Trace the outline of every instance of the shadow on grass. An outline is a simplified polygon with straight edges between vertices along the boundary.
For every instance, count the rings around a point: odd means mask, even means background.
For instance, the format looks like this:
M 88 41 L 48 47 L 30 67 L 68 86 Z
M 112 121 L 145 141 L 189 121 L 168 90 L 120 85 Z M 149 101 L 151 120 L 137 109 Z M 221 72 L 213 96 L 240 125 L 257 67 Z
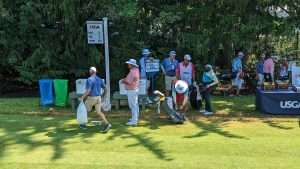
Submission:
M 223 128 L 219 126 L 223 123 L 215 121 L 211 122 L 193 121 L 191 122 L 196 125 L 201 131 L 193 135 L 189 136 L 185 136 L 184 138 L 195 138 L 202 137 L 206 136 L 210 134 L 216 134 L 224 137 L 236 139 L 248 139 L 248 138 L 234 134 L 231 133 L 222 129 Z
M 259 112 L 255 110 L 255 96 L 241 96 L 237 97 L 213 97 L 213 104 L 216 111 L 220 114 L 224 114 L 229 116 L 242 117 L 240 116 L 247 117 L 254 117 L 260 116 L 260 113 Z
M 286 130 L 290 130 L 294 128 L 293 127 L 289 127 L 281 125 L 279 122 L 269 120 L 266 120 L 262 122 L 270 126 L 271 127 L 278 129 Z
M 140 133 L 137 134 L 131 131 L 130 130 L 131 127 L 124 126 L 122 125 L 118 125 L 111 131 L 112 135 L 107 138 L 107 141 L 114 140 L 115 138 L 130 139 L 134 139 L 138 143 L 127 145 L 128 148 L 142 146 L 150 152 L 152 153 L 159 159 L 167 161 L 172 161 L 173 159 L 169 157 L 168 158 L 167 152 L 160 148 L 160 143 L 161 145 L 162 141 L 156 141 L 151 137 L 150 137 L 148 132 Z
M 46 146 L 50 146 L 53 150 L 53 154 L 51 156 L 51 160 L 54 161 L 62 158 L 65 152 L 64 145 L 73 144 L 67 141 L 75 137 L 79 137 L 83 143 L 88 143 L 88 139 L 99 133 L 99 127 L 89 127 L 88 130 L 80 130 L 76 124 L 68 124 L 69 120 L 73 118 L 69 116 L 65 117 L 60 116 L 58 117 L 28 116 L 29 115 L 0 115 L 1 122 L 0 125 L 0 134 L 5 134 L 0 136 L 0 158 L 5 156 L 5 152 L 10 146 L 15 145 L 20 145 L 25 146 L 28 151 L 33 151 L 34 149 L 41 148 Z M 160 148 L 161 141 L 156 141 L 148 135 L 151 133 L 139 133 L 134 131 L 130 131 L 128 127 L 120 124 L 121 119 L 115 119 L 114 128 L 110 132 L 111 136 L 107 137 L 109 141 L 117 137 L 120 137 L 124 139 L 133 139 L 137 141 L 137 143 L 128 145 L 128 148 L 142 146 L 150 152 L 154 154 L 158 159 L 169 161 L 174 159 L 167 156 L 167 154 L 164 150 Z M 36 139 L 37 135 L 41 135 L 45 138 L 40 139 Z
M 65 150 L 63 146 L 71 144 L 68 140 L 79 136 L 84 143 L 88 143 L 87 140 L 97 134 L 99 134 L 99 129 L 96 127 L 90 128 L 86 131 L 79 130 L 77 125 L 73 124 L 66 124 L 71 119 L 75 118 L 72 116 L 59 116 L 53 117 L 29 115 L 14 115 L 12 114 L 0 115 L 0 158 L 5 156 L 5 153 L 9 146 L 16 144 L 24 145 L 29 151 L 46 146 L 52 147 L 54 151 L 50 159 L 54 161 L 63 157 Z M 230 121 L 235 117 L 237 117 L 237 121 L 248 122 L 244 117 L 258 117 L 263 119 L 265 116 L 260 114 L 254 110 L 253 103 L 253 96 L 248 98 L 244 97 L 234 98 L 225 98 L 221 97 L 213 98 L 216 110 L 226 110 L 224 114 L 220 113 L 217 114 L 221 120 L 204 121 L 200 120 L 191 120 L 191 122 L 197 126 L 200 131 L 193 135 L 183 137 L 186 138 L 197 138 L 206 136 L 210 134 L 216 134 L 227 138 L 238 139 L 248 139 L 248 138 L 234 134 L 224 130 L 222 126 L 226 121 L 225 117 Z M 129 144 L 127 148 L 138 147 L 143 147 L 159 159 L 167 161 L 171 161 L 173 160 L 166 151 L 161 148 L 162 141 L 158 141 L 151 137 L 148 132 L 138 133 L 138 131 L 133 131 L 129 128 L 119 123 L 123 118 L 114 119 L 113 128 L 107 140 L 112 140 L 119 137 L 125 139 L 134 139 L 137 144 Z M 165 125 L 172 125 L 171 121 L 168 121 L 165 114 L 163 118 L 158 118 L 156 114 L 152 113 L 146 119 L 147 123 L 141 126 L 152 130 L 156 130 Z M 270 121 L 265 121 L 265 123 L 272 127 L 288 130 L 293 128 L 283 126 L 276 122 Z M 42 140 L 32 138 L 39 134 L 45 134 L 48 138 Z M 191 115 L 192 119 L 196 119 L 200 114 L 195 113 Z M 27 109 L 32 112 L 30 104 Z M 12 104 L 5 107 L 9 110 Z M 16 107 L 22 107 L 21 105 Z
M 53 155 L 51 156 L 51 160 L 55 160 L 59 159 L 63 156 L 65 149 L 62 147 L 68 144 L 67 140 L 80 136 L 83 139 L 91 137 L 99 132 L 90 131 L 84 132 L 79 129 L 77 125 L 64 125 L 70 118 L 62 117 L 51 118 L 47 117 L 37 116 L 27 116 L 23 115 L 19 116 L 13 115 L 0 115 L 0 119 L 3 121 L 0 124 L 0 131 L 3 131 L 4 135 L 0 135 L 0 158 L 5 155 L 5 151 L 9 146 L 18 144 L 26 146 L 27 150 L 29 151 L 46 146 L 51 146 L 54 151 Z M 35 135 L 39 135 L 40 134 L 47 136 L 45 139 L 34 139 Z

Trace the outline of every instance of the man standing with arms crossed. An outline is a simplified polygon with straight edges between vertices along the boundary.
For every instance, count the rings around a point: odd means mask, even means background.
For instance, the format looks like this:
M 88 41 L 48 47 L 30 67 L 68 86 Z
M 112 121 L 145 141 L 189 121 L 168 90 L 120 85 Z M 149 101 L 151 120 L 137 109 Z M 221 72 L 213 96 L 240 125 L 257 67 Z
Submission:
M 99 117 L 100 118 L 102 118 L 103 122 L 104 122 L 102 132 L 106 132 L 109 131 L 112 126 L 111 125 L 108 121 L 105 116 L 101 110 L 101 89 L 104 89 L 105 91 L 105 85 L 102 79 L 97 76 L 97 70 L 95 67 L 91 67 L 89 71 L 90 75 L 86 83 L 86 90 L 85 94 L 81 97 L 81 101 L 82 100 L 86 99 L 85 104 L 87 109 L 87 113 L 91 111 L 94 106 Z M 86 129 L 86 125 L 81 123 L 80 128 L 85 129 Z
M 131 126 L 135 126 L 138 124 L 139 112 L 138 93 L 139 85 L 140 75 L 139 71 L 138 66 L 135 59 L 131 59 L 125 63 L 128 65 L 129 73 L 121 82 L 124 84 L 127 91 L 128 101 L 129 107 L 131 110 L 132 117 L 131 118 L 127 124 L 127 125 Z
M 178 62 L 175 57 L 176 57 L 176 52 L 172 50 L 172 51 L 169 52 L 169 57 L 165 58 L 161 66 L 162 71 L 165 76 L 165 92 L 166 96 L 169 96 L 172 89 L 172 82 L 176 80 L 176 70 L 178 63 Z

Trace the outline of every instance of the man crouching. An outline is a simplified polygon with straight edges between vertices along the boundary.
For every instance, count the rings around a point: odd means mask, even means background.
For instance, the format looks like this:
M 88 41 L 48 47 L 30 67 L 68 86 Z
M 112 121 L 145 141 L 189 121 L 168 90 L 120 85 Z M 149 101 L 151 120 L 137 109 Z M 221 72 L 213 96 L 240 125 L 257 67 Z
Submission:
M 185 115 L 188 110 L 189 91 L 188 83 L 182 80 L 176 80 L 178 81 L 174 81 L 174 85 L 172 89 L 172 93 L 173 101 L 174 101 L 176 110 L 180 112 L 185 120 L 187 120 L 186 119 Z

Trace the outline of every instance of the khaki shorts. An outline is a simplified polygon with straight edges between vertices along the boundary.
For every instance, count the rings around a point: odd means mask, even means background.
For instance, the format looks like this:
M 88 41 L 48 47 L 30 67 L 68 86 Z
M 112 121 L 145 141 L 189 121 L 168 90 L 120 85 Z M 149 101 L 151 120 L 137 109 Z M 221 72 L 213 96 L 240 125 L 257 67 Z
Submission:
M 88 97 L 87 98 L 85 102 L 86 108 L 89 113 L 93 108 L 94 106 L 97 113 L 101 113 L 101 96 L 92 97 L 90 96 Z
M 165 88 L 167 91 L 171 91 L 172 89 L 172 81 L 176 80 L 176 76 L 165 76 Z

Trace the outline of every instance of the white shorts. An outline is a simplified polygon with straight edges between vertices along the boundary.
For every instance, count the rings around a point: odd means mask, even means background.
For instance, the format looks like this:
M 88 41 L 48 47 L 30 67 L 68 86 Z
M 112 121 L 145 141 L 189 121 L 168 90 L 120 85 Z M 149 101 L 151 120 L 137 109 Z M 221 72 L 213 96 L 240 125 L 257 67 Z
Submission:
M 167 91 L 171 91 L 172 89 L 172 83 L 175 79 L 176 81 L 176 76 L 165 76 L 165 88 Z
M 258 74 L 258 80 L 257 85 L 260 85 L 258 86 L 263 85 L 264 79 L 264 75 L 262 74 Z
M 244 80 L 240 78 L 236 78 L 232 80 L 232 84 L 233 86 L 239 88 L 237 89 L 241 89 L 243 85 L 244 81 Z

